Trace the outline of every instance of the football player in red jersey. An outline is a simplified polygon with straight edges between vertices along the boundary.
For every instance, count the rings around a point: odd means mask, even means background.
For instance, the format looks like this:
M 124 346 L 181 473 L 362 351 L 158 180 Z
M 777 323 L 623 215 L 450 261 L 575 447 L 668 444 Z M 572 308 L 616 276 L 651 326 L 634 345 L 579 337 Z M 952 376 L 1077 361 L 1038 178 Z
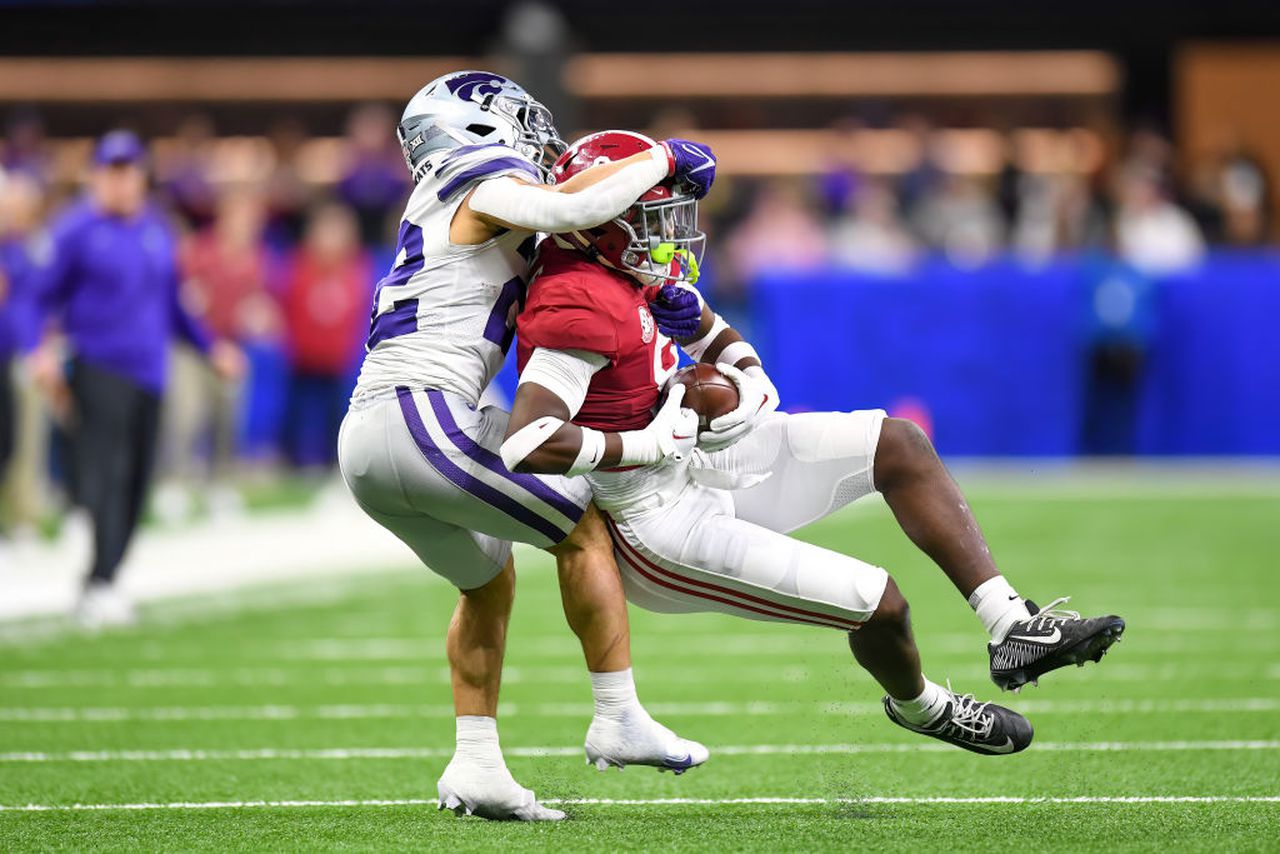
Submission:
M 628 598 L 646 608 L 663 612 L 720 611 L 755 619 L 795 622 L 844 630 L 856 659 L 885 688 L 885 713 L 904 728 L 983 754 L 1013 753 L 1031 744 L 1032 728 L 1017 712 L 940 687 L 923 676 L 904 597 L 884 569 L 786 536 L 790 532 L 876 490 L 882 494 L 906 534 L 938 564 L 968 600 L 990 634 L 991 677 L 999 686 L 1016 688 L 1057 667 L 1099 658 L 1125 626 L 1116 616 L 1084 619 L 1069 611 L 1037 609 L 1018 595 L 999 572 L 966 500 L 917 426 L 877 410 L 792 415 L 776 412 L 779 398 L 754 349 L 705 304 L 697 327 L 676 331 L 679 345 L 694 359 L 716 365 L 739 387 L 740 405 L 697 436 L 697 415 L 680 407 L 684 387 L 674 384 L 660 404 L 660 392 L 677 367 L 675 344 L 658 330 L 653 311 L 701 298 L 692 287 L 704 238 L 696 225 L 696 199 L 668 181 L 644 194 L 625 215 L 598 228 L 550 237 L 540 248 L 526 307 L 518 322 L 520 382 L 501 455 L 510 470 L 585 474 L 609 523 Z M 640 134 L 612 130 L 579 140 L 555 162 L 553 180 L 564 180 L 594 164 L 626 157 L 653 144 Z M 626 765 L 629 746 L 594 725 L 585 745 L 598 766 Z

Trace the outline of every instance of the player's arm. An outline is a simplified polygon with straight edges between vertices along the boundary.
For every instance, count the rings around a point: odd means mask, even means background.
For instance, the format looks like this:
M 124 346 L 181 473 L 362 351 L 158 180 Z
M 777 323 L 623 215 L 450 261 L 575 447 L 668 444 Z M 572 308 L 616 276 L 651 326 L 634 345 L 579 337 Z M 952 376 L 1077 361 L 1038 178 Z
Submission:
M 707 430 L 698 435 L 698 447 L 710 452 L 726 449 L 751 431 L 757 422 L 777 409 L 780 400 L 777 390 L 765 371 L 757 351 L 741 334 L 704 303 L 697 331 L 687 339 L 677 339 L 683 350 L 694 360 L 714 365 L 738 387 L 739 405 L 734 410 L 711 421 Z
M 667 178 L 680 178 L 689 183 L 699 198 L 708 191 L 714 178 L 715 161 L 708 147 L 681 140 L 669 140 L 622 160 L 597 165 L 558 185 L 533 184 L 511 175 L 486 180 L 473 189 L 455 214 L 449 237 L 455 243 L 481 242 L 501 230 L 515 228 L 536 232 L 561 233 L 595 227 L 620 215 L 646 191 Z
M 586 351 L 535 348 L 521 375 L 506 435 L 499 454 L 510 471 L 579 475 L 603 467 L 650 465 L 668 459 L 680 459 L 692 449 L 696 431 L 696 414 L 680 407 L 685 387 L 675 386 L 655 418 L 645 429 L 620 432 L 601 431 L 570 423 L 585 399 L 594 374 L 609 363 L 607 357 Z

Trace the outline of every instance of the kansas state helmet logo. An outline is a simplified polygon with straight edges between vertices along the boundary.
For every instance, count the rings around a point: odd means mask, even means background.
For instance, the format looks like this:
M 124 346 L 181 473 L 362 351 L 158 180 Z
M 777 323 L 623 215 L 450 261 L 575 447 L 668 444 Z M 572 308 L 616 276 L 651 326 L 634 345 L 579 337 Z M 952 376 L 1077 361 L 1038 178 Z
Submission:
M 508 81 L 499 76 L 482 72 L 471 72 L 461 74 L 444 82 L 451 93 L 464 100 L 480 102 L 487 96 L 499 94 Z

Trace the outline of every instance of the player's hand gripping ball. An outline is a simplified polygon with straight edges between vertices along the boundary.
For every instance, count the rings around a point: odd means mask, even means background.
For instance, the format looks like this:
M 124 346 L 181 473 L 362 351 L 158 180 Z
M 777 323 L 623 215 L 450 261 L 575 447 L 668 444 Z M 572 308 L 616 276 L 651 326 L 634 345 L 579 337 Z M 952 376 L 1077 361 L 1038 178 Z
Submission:
M 677 383 L 684 385 L 686 390 L 681 406 L 693 410 L 698 416 L 698 431 L 707 431 L 711 420 L 734 411 L 740 402 L 737 386 L 714 366 L 706 363 L 696 363 L 679 370 L 668 383 L 668 388 Z

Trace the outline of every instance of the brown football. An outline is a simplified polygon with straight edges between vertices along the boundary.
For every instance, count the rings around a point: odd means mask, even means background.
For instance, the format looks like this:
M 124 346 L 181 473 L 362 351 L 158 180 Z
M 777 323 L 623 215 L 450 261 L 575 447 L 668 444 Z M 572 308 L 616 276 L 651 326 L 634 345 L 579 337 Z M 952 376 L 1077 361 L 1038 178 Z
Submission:
M 703 363 L 695 363 L 682 369 L 675 374 L 673 380 L 684 385 L 687 389 L 681 405 L 696 412 L 699 417 L 699 430 L 707 430 L 710 421 L 733 410 L 738 406 L 739 398 L 737 387 L 714 366 Z

